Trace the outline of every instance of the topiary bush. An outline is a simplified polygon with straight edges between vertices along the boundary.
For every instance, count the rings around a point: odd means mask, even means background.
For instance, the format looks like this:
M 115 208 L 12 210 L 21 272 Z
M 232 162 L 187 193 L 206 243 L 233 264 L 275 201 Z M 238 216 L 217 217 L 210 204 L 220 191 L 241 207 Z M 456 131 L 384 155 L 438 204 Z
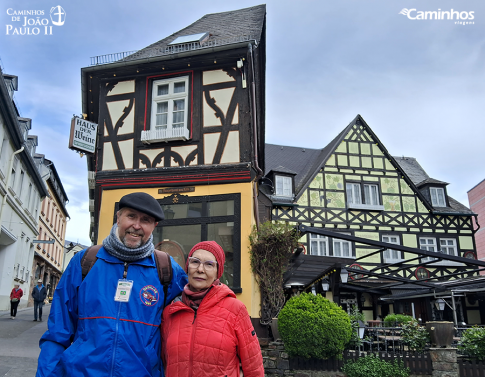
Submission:
M 411 373 L 409 368 L 404 367 L 404 363 L 398 361 L 390 362 L 381 359 L 375 354 L 370 354 L 364 357 L 361 357 L 356 360 L 350 360 L 346 362 L 342 368 L 342 371 L 349 377 L 409 377 Z
M 388 314 L 384 319 L 384 323 L 385 327 L 389 327 L 400 326 L 405 323 L 407 323 L 414 320 L 415 319 L 411 316 L 402 314 Z
M 468 357 L 474 358 L 478 360 L 485 360 L 485 327 L 480 327 L 475 326 L 468 329 L 463 332 L 460 343 L 458 345 L 458 349 L 465 353 Z
M 291 298 L 281 310 L 278 317 L 278 329 L 285 344 L 285 348 L 289 355 L 293 357 L 297 357 L 325 359 L 333 356 L 342 357 L 342 353 L 350 339 L 352 330 L 349 317 L 346 312 L 336 304 L 319 295 L 315 295 L 307 293 L 302 293 L 301 295 Z

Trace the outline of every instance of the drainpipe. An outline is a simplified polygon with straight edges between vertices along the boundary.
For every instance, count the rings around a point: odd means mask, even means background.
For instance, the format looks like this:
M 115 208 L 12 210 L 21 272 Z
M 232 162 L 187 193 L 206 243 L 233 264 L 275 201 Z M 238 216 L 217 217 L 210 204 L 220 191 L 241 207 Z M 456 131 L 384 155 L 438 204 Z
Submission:
M 7 200 L 9 183 L 12 168 L 14 160 L 16 155 L 20 153 L 24 150 L 24 146 L 22 146 L 19 150 L 15 151 L 12 155 L 9 163 L 9 167 L 7 172 L 6 183 L 6 191 L 2 201 L 2 204 L 0 210 L 0 228 L 1 226 L 3 214 L 3 210 Z
M 254 65 L 254 61 L 252 44 L 250 42 L 248 45 L 248 49 L 250 57 L 251 66 L 252 74 L 251 91 L 250 100 L 250 105 L 252 110 L 253 126 L 254 153 L 254 159 L 253 164 L 257 172 L 257 176 L 255 180 L 255 184 L 253 186 L 253 200 L 254 214 L 256 222 L 256 227 L 259 231 L 259 208 L 257 196 L 257 184 L 259 180 L 263 175 L 263 173 L 259 166 L 258 161 L 258 147 L 257 126 L 256 119 L 257 121 L 256 110 L 256 98 Z

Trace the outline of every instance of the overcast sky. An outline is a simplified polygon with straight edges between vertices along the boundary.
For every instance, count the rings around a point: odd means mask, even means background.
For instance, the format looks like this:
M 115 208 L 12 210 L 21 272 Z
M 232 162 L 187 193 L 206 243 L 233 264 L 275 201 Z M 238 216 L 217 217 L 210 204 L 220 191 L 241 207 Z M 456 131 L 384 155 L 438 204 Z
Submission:
M 468 206 L 467 191 L 485 178 L 485 128 L 482 117 L 485 100 L 485 3 L 481 0 L 463 1 L 345 0 L 272 0 L 267 2 L 267 52 L 266 143 L 323 149 L 356 115 L 360 113 L 392 155 L 415 157 L 431 177 L 448 182 L 448 194 Z M 238 9 L 261 4 L 253 1 L 147 0 L 139 2 L 124 0 L 83 1 L 63 0 L 2 0 L 0 7 L 0 57 L 4 72 L 19 76 L 19 90 L 14 96 L 22 116 L 33 119 L 31 134 L 38 135 L 38 151 L 54 162 L 69 199 L 68 209 L 71 219 L 67 227 L 66 239 L 90 245 L 86 159 L 67 148 L 71 116 L 82 112 L 80 68 L 89 66 L 91 56 L 141 49 L 181 29 L 207 14 Z M 51 26 L 50 9 L 59 5 L 65 10 L 66 18 L 62 26 L 52 26 L 52 35 L 46 35 L 43 25 L 38 35 L 19 35 L 25 17 L 12 22 L 13 11 L 30 10 L 45 11 L 39 19 L 47 18 Z M 421 11 L 458 11 L 466 24 L 457 24 L 455 20 L 414 19 Z M 34 22 L 37 16 L 26 16 Z

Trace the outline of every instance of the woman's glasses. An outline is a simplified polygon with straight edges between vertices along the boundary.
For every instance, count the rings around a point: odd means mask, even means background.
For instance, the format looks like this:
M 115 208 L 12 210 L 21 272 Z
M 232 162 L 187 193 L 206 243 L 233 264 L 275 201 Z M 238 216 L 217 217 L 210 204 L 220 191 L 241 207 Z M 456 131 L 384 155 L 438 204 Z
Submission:
M 201 263 L 206 271 L 211 271 L 217 268 L 217 262 L 215 261 L 207 261 L 203 262 L 199 259 L 195 257 L 189 257 L 189 262 L 188 267 L 194 269 L 198 269 Z

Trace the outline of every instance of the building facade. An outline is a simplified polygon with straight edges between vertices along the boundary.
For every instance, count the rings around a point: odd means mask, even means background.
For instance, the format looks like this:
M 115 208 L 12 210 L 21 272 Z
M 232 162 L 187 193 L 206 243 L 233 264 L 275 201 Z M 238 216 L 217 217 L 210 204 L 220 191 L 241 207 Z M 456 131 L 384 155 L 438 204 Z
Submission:
M 298 148 L 266 144 L 266 174 L 260 189 L 260 211 L 263 218 L 283 221 L 329 231 L 335 234 L 349 237 L 340 238 L 309 232 L 299 240 L 308 255 L 322 257 L 331 272 L 324 274 L 315 273 L 315 279 L 301 288 L 311 290 L 312 286 L 347 309 L 354 305 L 359 306 L 369 320 L 381 318 L 392 312 L 408 314 L 426 321 L 439 318 L 442 313 L 447 320 L 454 320 L 451 312 L 438 313 L 435 306 L 436 296 L 423 289 L 431 286 L 430 282 L 442 284 L 449 280 L 474 276 L 473 267 L 465 263 L 468 259 L 476 260 L 473 220 L 477 214 L 447 195 L 447 183 L 429 177 L 416 160 L 409 157 L 393 157 L 362 118 L 358 115 L 338 136 L 323 149 Z M 461 295 L 456 300 L 457 321 L 471 324 L 481 323 L 480 304 L 470 296 Z M 334 274 L 345 267 L 354 269 L 345 285 Z M 383 242 L 396 248 L 384 248 L 364 243 L 366 240 Z M 450 257 L 454 260 L 438 259 L 418 252 L 440 252 L 439 256 Z M 320 284 L 322 278 L 330 281 L 330 290 L 325 293 Z M 353 242 L 351 237 L 359 237 L 363 242 Z M 406 246 L 410 252 L 399 250 L 399 246 Z M 365 275 L 354 272 L 365 270 Z M 410 253 L 416 249 L 418 254 Z M 340 265 L 339 260 L 346 260 Z
M 109 233 L 114 222 L 118 203 L 123 195 L 137 191 L 143 191 L 155 197 L 163 207 L 166 217 L 153 232 L 155 246 L 169 252 L 182 266 L 192 246 L 201 240 L 214 240 L 223 246 L 226 253 L 225 272 L 221 280 L 229 286 L 246 305 L 252 317 L 259 317 L 259 291 L 250 271 L 248 248 L 248 236 L 257 219 L 257 192 L 256 183 L 264 168 L 265 54 L 265 5 L 229 12 L 208 14 L 185 28 L 119 61 L 82 68 L 83 112 L 87 120 L 98 124 L 96 153 L 88 158 L 90 192 L 91 236 L 93 243 L 100 243 Z
M 10 306 L 9 294 L 17 282 L 25 293 L 19 305 L 20 308 L 27 306 L 29 291 L 33 275 L 32 266 L 35 250 L 34 242 L 38 234 L 38 226 L 39 208 L 41 201 L 47 194 L 47 189 L 34 162 L 34 156 L 37 143 L 37 137 L 28 135 L 32 123 L 31 119 L 20 117 L 14 101 L 14 92 L 18 90 L 18 77 L 5 74 L 0 70 L 0 191 L 2 203 L 0 209 L 1 232 L 0 237 L 0 310 L 7 310 Z
M 476 231 L 475 236 L 476 246 L 477 252 L 477 256 L 479 260 L 485 260 L 485 233 L 484 229 L 480 224 L 485 222 L 485 180 L 482 180 L 481 182 L 468 191 L 468 197 L 470 208 L 474 213 L 478 214 L 478 217 L 474 219 L 474 227 Z M 480 273 L 485 274 L 483 271 Z
M 44 155 L 40 154 L 35 154 L 35 160 L 43 179 L 46 183 L 49 195 L 44 198 L 41 205 L 41 209 L 39 217 L 38 240 L 43 241 L 50 241 L 53 243 L 46 243 L 40 242 L 36 243 L 33 265 L 31 269 L 34 275 L 31 284 L 31 290 L 33 289 L 38 279 L 42 279 L 47 289 L 48 296 L 51 297 L 63 272 L 64 262 L 64 248 L 66 227 L 69 215 L 66 209 L 68 198 L 54 164 L 51 160 L 46 159 Z M 33 299 L 29 296 L 29 305 L 33 305 Z

